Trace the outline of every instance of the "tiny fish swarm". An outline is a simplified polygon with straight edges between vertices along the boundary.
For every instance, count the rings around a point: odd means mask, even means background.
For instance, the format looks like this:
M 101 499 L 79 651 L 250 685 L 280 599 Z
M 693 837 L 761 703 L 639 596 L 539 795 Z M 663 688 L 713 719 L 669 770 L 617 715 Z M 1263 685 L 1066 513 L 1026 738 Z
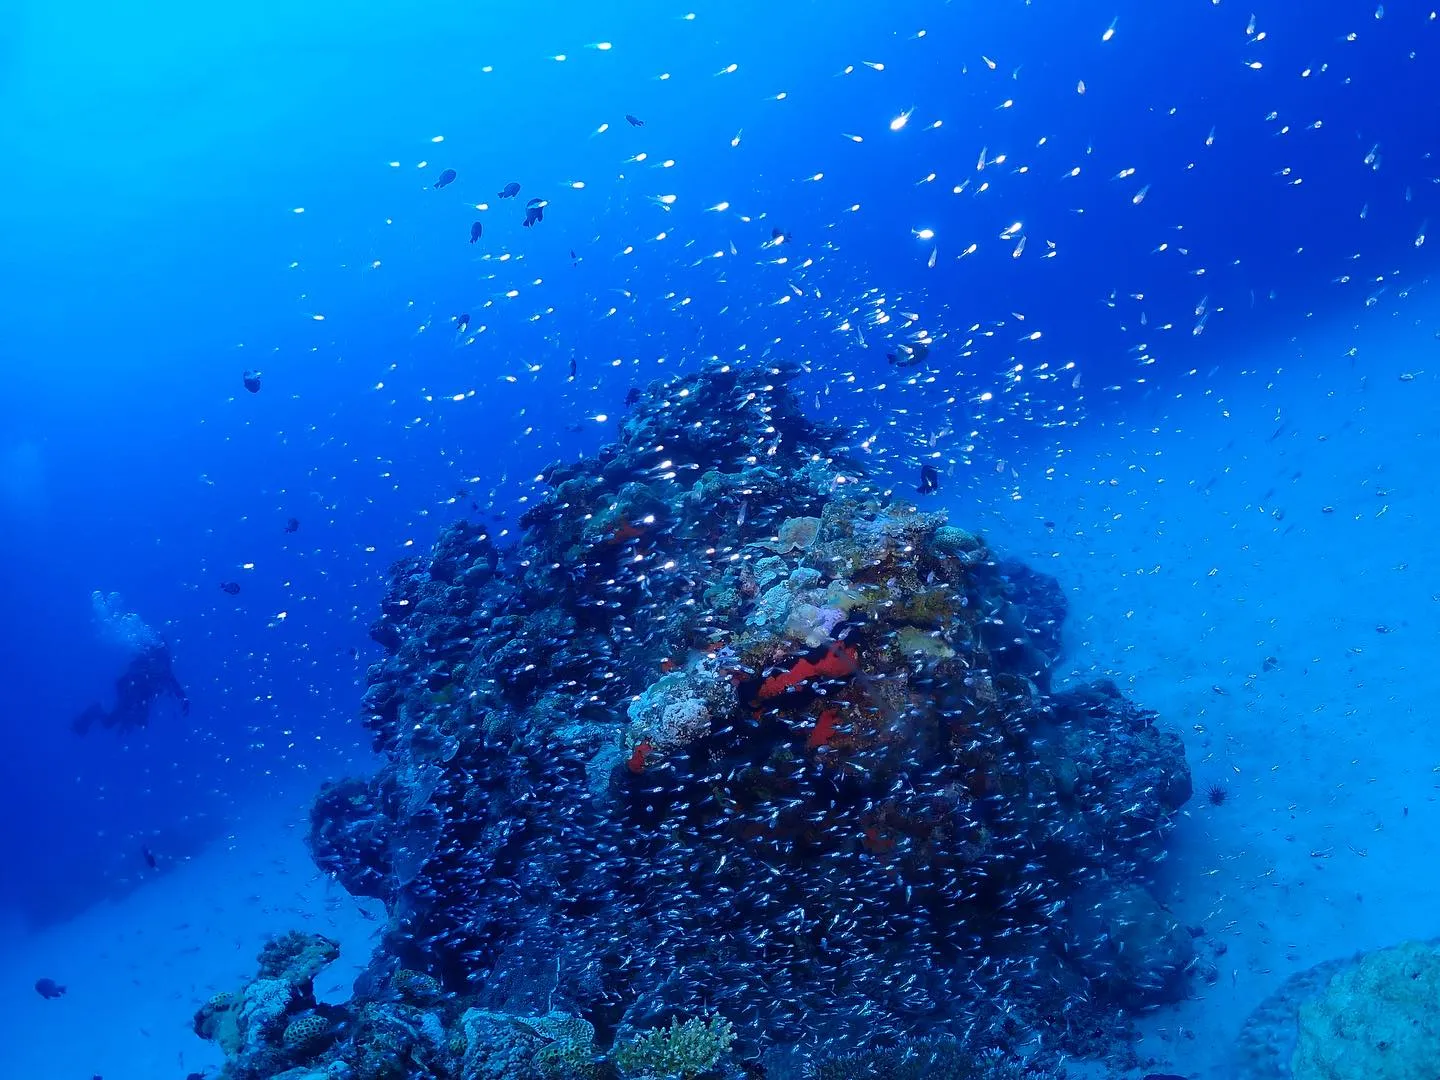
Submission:
M 452 1028 L 461 1014 L 547 1016 L 554 1007 L 592 1023 L 602 1049 L 694 1017 L 722 1017 L 748 1058 L 788 1043 L 832 1056 L 963 1026 L 981 1046 L 1013 1045 L 1036 1033 L 1045 1052 L 1095 1052 L 1118 1007 L 1180 997 L 1193 947 L 1143 884 L 1192 785 L 1180 742 L 1108 682 L 1052 689 L 1066 602 L 1059 586 L 936 515 L 882 499 L 844 447 L 845 433 L 806 418 L 790 388 L 794 369 L 713 366 L 648 387 L 613 442 L 595 457 L 547 469 L 550 495 L 526 514 L 522 540 L 502 551 L 472 522 L 448 527 L 430 554 L 397 562 L 372 635 L 388 655 L 370 668 L 363 715 L 385 764 L 375 776 L 327 785 L 314 805 L 310 841 L 317 864 L 355 894 L 383 900 L 390 923 L 350 1010 L 357 1015 L 387 999 L 396 967 L 430 976 L 446 992 Z

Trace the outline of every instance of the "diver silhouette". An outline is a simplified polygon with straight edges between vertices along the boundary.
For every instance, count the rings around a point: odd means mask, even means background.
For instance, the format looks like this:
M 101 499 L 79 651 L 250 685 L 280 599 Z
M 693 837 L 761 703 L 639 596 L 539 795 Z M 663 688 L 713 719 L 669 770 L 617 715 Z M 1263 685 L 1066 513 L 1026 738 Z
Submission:
M 162 640 L 147 645 L 133 657 L 125 670 L 115 681 L 115 706 L 108 710 L 98 703 L 90 705 L 73 720 L 72 727 L 77 734 L 85 735 L 97 721 L 105 728 L 118 728 L 122 733 L 147 726 L 154 703 L 164 695 L 173 695 L 178 701 L 182 715 L 189 715 L 190 702 L 173 671 L 169 648 Z

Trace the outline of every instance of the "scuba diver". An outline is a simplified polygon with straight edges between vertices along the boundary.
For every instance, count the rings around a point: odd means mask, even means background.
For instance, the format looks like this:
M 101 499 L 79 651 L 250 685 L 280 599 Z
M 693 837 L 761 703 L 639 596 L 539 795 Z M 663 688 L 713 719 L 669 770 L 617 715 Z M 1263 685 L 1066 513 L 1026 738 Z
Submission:
M 174 675 L 168 646 L 161 640 L 153 640 L 132 658 L 126 669 L 115 683 L 115 708 L 108 710 L 98 703 L 90 705 L 71 722 L 76 734 L 85 735 L 97 721 L 105 728 L 118 728 L 122 733 L 147 726 L 153 704 L 164 695 L 173 695 L 178 701 L 182 715 L 189 715 L 190 702 L 182 686 Z

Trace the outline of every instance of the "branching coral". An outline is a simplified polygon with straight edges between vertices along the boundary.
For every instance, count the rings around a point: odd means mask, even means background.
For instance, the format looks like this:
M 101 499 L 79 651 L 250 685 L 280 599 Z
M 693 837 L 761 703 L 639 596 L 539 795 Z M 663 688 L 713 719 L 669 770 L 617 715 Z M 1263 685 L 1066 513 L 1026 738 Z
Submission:
M 681 1080 L 697 1080 L 715 1070 L 735 1039 L 733 1028 L 723 1017 L 713 1017 L 707 1020 L 693 1018 L 682 1022 L 673 1019 L 668 1028 L 651 1029 L 616 1048 L 613 1055 L 614 1064 L 624 1080 L 667 1080 L 672 1077 Z

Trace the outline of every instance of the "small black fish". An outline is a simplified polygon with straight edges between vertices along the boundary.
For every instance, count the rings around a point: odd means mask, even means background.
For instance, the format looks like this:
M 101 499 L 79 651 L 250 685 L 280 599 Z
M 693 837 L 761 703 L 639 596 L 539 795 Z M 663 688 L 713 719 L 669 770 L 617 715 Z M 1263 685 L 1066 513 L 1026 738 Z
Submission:
M 62 997 L 66 992 L 67 988 L 56 983 L 52 978 L 41 978 L 34 984 L 36 992 L 47 1000 Z
M 153 870 L 158 869 L 158 861 L 152 851 L 147 847 L 142 847 L 142 857 L 149 868 Z
M 544 208 L 546 203 L 539 200 L 532 200 L 531 204 L 527 205 L 526 214 L 523 226 L 528 228 L 537 223 L 543 222 Z
M 300 526 L 300 520 L 294 517 L 289 517 L 284 527 L 284 532 L 288 534 L 297 532 Z
M 467 331 L 470 320 L 470 315 L 466 313 L 461 315 L 457 319 L 457 331 L 462 334 Z
M 901 346 L 897 352 L 886 354 L 887 361 L 896 367 L 902 369 L 917 365 L 925 361 L 929 352 L 929 345 L 922 342 L 914 346 Z
M 245 389 L 252 393 L 258 393 L 261 387 L 261 372 L 254 370 L 245 370 L 242 375 L 242 379 Z
M 573 355 L 569 361 L 569 380 L 575 380 L 577 373 L 577 363 L 576 359 Z
M 572 260 L 572 265 L 578 265 L 579 257 L 575 251 L 572 248 L 570 251 L 570 256 Z
M 231 581 L 221 582 L 219 587 L 222 591 L 232 596 L 240 594 L 241 588 L 239 583 Z
M 920 472 L 920 484 L 915 490 L 920 494 L 930 494 L 939 490 L 939 474 L 935 467 L 930 465 L 922 465 Z
M 516 182 L 506 183 L 504 188 L 497 194 L 497 198 L 504 199 L 512 198 L 518 195 L 521 189 L 521 185 Z
M 358 648 L 353 646 L 348 650 L 349 654 L 352 659 L 358 659 Z
M 470 238 L 469 242 L 472 244 L 476 243 L 481 237 L 483 229 L 482 223 L 478 221 L 472 223 L 470 231 Z
M 444 169 L 432 186 L 436 189 L 444 188 L 455 180 L 457 175 L 455 169 Z
M 627 393 L 624 402 L 627 407 L 632 406 L 640 400 L 641 392 L 638 387 L 631 387 Z
M 633 127 L 643 127 L 645 122 L 630 114 L 625 114 L 626 121 Z
M 777 227 L 772 229 L 771 244 L 776 245 L 793 242 L 793 235 Z

